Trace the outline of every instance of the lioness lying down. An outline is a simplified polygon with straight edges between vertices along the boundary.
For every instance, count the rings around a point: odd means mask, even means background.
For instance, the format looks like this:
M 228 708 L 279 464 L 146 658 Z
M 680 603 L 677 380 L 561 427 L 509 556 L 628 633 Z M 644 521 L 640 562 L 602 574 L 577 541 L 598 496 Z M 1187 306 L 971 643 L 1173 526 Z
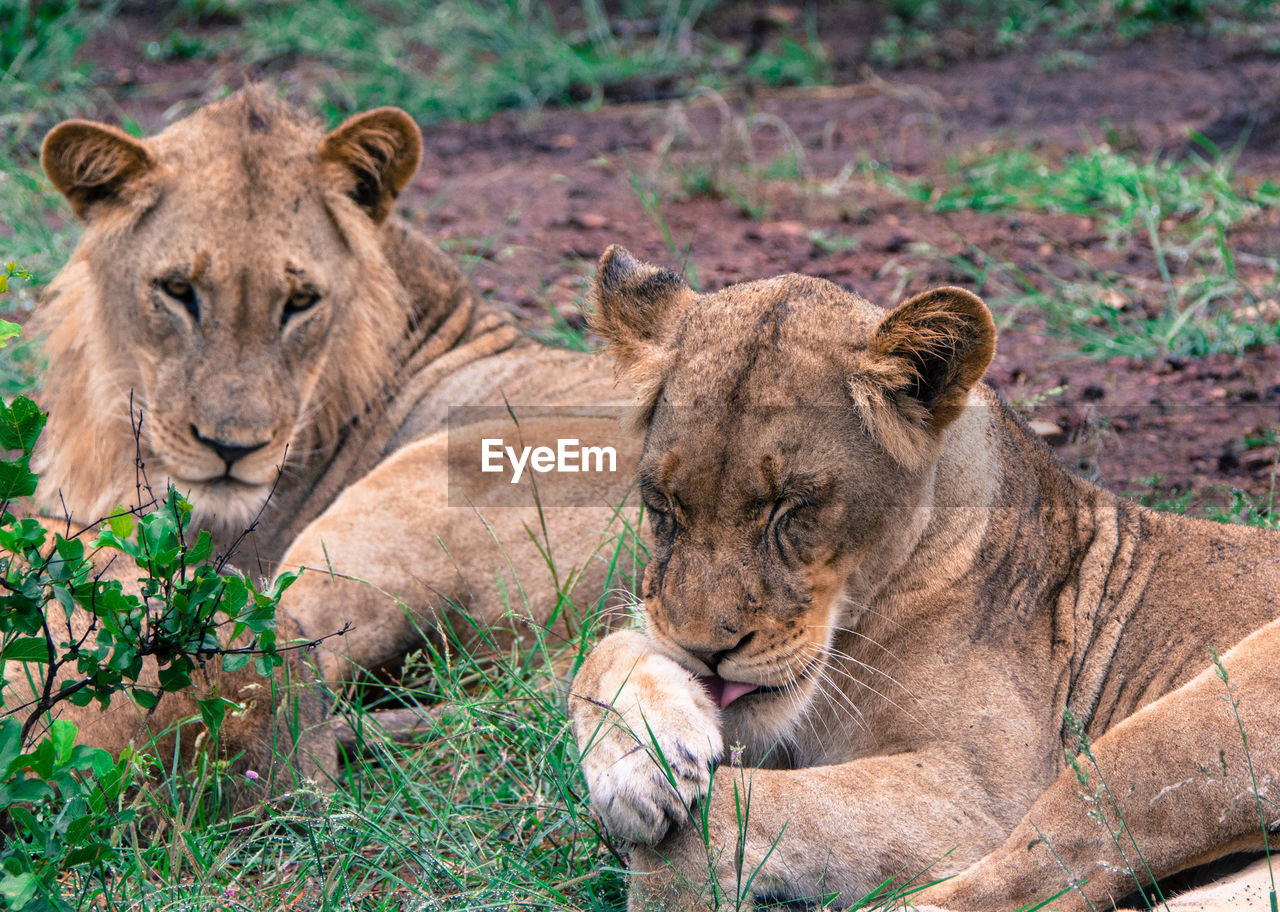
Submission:
M 630 908 L 693 909 L 746 900 L 832 897 L 847 906 L 888 879 L 963 873 L 914 899 L 953 910 L 1011 910 L 1074 885 L 1052 908 L 1106 908 L 1144 882 L 1236 851 L 1261 848 L 1264 834 L 1240 732 L 1207 647 L 1222 650 L 1268 826 L 1275 826 L 1280 748 L 1280 534 L 1156 513 L 1100 489 L 1064 469 L 1004 401 L 979 381 L 996 348 L 993 321 L 980 299 L 956 287 L 927 291 L 887 313 L 825 281 L 790 274 L 699 296 L 674 274 L 638 262 L 616 246 L 600 262 L 595 323 L 638 390 L 645 438 L 637 479 L 653 525 L 651 555 L 643 583 L 645 631 L 609 634 L 585 661 L 572 686 L 570 710 L 594 806 L 613 835 L 635 843 Z M 1090 739 L 1092 757 L 1079 757 L 1068 714 Z
M 52 129 L 43 146 L 43 167 L 86 225 L 83 239 L 36 314 L 49 362 L 40 398 L 50 414 L 40 465 L 40 499 L 57 516 L 66 508 L 83 524 L 136 499 L 135 453 L 158 492 L 170 481 L 195 502 L 195 524 L 216 530 L 221 548 L 263 511 L 236 561 L 252 573 L 313 566 L 285 595 L 280 618 L 285 638 L 319 638 L 352 623 L 347 636 L 326 642 L 316 657 L 322 678 L 337 686 L 356 669 L 392 666 L 452 611 L 454 628 L 488 624 L 520 638 L 575 604 L 592 608 L 607 575 L 598 551 L 618 530 L 617 503 L 593 495 L 593 478 L 566 479 L 542 512 L 503 475 L 450 474 L 446 419 L 451 406 L 494 406 L 499 419 L 453 435 L 454 446 L 476 450 L 486 435 L 532 446 L 563 435 L 617 445 L 619 468 L 629 478 L 631 462 L 614 420 L 589 413 L 563 419 L 525 407 L 608 402 L 614 383 L 603 359 L 541 347 L 490 310 L 443 252 L 391 211 L 418 164 L 422 138 L 410 116 L 387 107 L 356 115 L 329 133 L 266 89 L 256 86 L 202 109 L 147 140 L 109 126 L 74 119 Z M 209 674 L 200 684 L 242 705 L 223 725 L 224 751 L 265 774 L 272 761 L 273 726 L 291 738 L 296 725 L 274 715 L 276 701 L 250 667 L 238 675 Z M 89 743 L 115 749 L 197 713 L 191 700 L 174 696 L 146 715 L 122 697 L 107 712 L 72 708 Z M 302 758 L 312 771 L 333 764 L 333 744 L 320 732 Z M 324 721 L 325 706 L 302 695 L 302 733 Z M 475 506 L 490 481 L 507 504 L 487 511 Z M 546 566 L 552 556 L 577 591 L 558 591 Z M 7 693 L 20 700 L 20 681 Z

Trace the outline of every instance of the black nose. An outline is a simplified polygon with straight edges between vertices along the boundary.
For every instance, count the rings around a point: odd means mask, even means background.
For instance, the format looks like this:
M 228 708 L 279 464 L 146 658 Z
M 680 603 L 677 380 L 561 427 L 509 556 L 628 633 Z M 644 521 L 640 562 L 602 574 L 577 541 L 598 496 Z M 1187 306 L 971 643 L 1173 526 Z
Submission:
M 743 636 L 732 646 L 726 649 L 716 650 L 710 650 L 686 649 L 686 651 L 705 664 L 714 672 L 725 658 L 746 644 L 754 635 L 754 631 Z
M 228 468 L 242 458 L 265 447 L 269 441 L 245 445 L 233 444 L 203 436 L 193 424 L 192 431 L 196 440 L 203 445 L 213 449 L 226 464 Z

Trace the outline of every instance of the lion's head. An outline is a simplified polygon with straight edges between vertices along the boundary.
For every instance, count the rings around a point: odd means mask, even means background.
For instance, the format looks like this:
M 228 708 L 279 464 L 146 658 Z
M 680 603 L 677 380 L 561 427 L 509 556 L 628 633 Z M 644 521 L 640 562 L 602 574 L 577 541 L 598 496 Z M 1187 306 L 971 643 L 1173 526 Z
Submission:
M 380 243 L 384 220 L 419 163 L 422 137 L 409 115 L 384 107 L 354 116 L 328 134 L 264 88 L 253 87 L 201 110 L 151 138 L 137 139 L 107 125 L 72 119 L 55 127 L 45 140 L 41 162 L 51 180 L 85 224 L 84 236 L 70 262 L 54 281 L 39 320 L 50 365 L 43 382 L 43 403 L 51 412 L 42 465 L 42 500 L 57 505 L 60 494 L 79 519 L 88 521 L 135 497 L 135 443 L 130 408 L 142 416 L 138 446 L 152 484 L 169 480 L 192 496 L 201 522 L 224 530 L 247 521 L 263 504 L 282 465 L 303 463 L 331 448 L 341 428 L 378 396 L 394 371 L 393 351 L 404 335 L 411 305 Z
M 700 297 L 677 275 L 639 262 L 615 246 L 602 257 L 596 281 L 594 326 L 608 341 L 620 370 L 638 386 L 646 438 L 637 478 L 651 523 L 653 543 L 642 587 L 649 636 L 704 682 L 732 725 L 762 741 L 785 735 L 819 686 L 836 631 L 852 625 L 862 607 L 848 593 L 867 593 L 906 559 L 928 522 L 941 437 L 959 415 L 994 354 L 995 332 L 990 313 L 977 297 L 957 288 L 943 288 L 917 296 L 888 313 L 828 282 L 796 275 L 745 283 Z

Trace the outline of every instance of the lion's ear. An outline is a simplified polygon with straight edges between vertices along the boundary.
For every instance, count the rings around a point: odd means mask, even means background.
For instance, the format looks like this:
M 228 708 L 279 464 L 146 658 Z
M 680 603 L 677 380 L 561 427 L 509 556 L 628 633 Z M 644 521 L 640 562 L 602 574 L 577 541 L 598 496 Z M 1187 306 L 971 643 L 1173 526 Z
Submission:
M 883 317 L 868 346 L 878 379 L 893 391 L 907 418 L 936 433 L 950 423 L 962 410 L 968 391 L 980 380 L 995 354 L 996 332 L 991 314 L 978 296 L 957 287 L 942 287 L 913 297 Z
M 616 360 L 619 372 L 630 375 L 641 382 L 663 362 L 664 341 L 682 313 L 696 297 L 696 293 L 679 274 L 637 260 L 620 245 L 612 245 L 605 251 L 599 263 L 592 294 L 594 307 L 590 319 L 590 326 L 603 337 Z
M 79 119 L 65 121 L 54 127 L 44 140 L 41 156 L 42 166 L 56 189 L 68 200 L 77 216 L 85 220 L 95 204 L 122 200 L 130 188 L 155 166 L 154 158 L 141 142 L 118 128 L 99 123 Z
M 403 110 L 393 107 L 382 107 L 353 115 L 324 137 L 319 154 L 320 161 L 340 166 L 345 193 L 364 209 L 375 222 L 382 222 L 391 211 L 391 205 L 418 169 L 422 148 L 421 133 L 413 119 Z

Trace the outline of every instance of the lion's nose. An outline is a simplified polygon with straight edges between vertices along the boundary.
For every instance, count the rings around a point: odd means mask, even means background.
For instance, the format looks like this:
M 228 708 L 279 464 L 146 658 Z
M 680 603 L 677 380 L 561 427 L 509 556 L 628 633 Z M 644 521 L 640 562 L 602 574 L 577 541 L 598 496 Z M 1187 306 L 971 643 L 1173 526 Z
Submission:
M 685 647 L 686 651 L 705 664 L 714 672 L 726 657 L 743 647 L 754 636 L 754 632 L 749 632 L 728 648 L 716 650 L 708 649 L 696 649 Z
M 231 443 L 207 437 L 201 434 L 193 424 L 192 430 L 196 440 L 200 443 L 216 452 L 229 468 L 236 462 L 242 458 L 265 447 L 270 441 L 265 441 L 244 445 Z

